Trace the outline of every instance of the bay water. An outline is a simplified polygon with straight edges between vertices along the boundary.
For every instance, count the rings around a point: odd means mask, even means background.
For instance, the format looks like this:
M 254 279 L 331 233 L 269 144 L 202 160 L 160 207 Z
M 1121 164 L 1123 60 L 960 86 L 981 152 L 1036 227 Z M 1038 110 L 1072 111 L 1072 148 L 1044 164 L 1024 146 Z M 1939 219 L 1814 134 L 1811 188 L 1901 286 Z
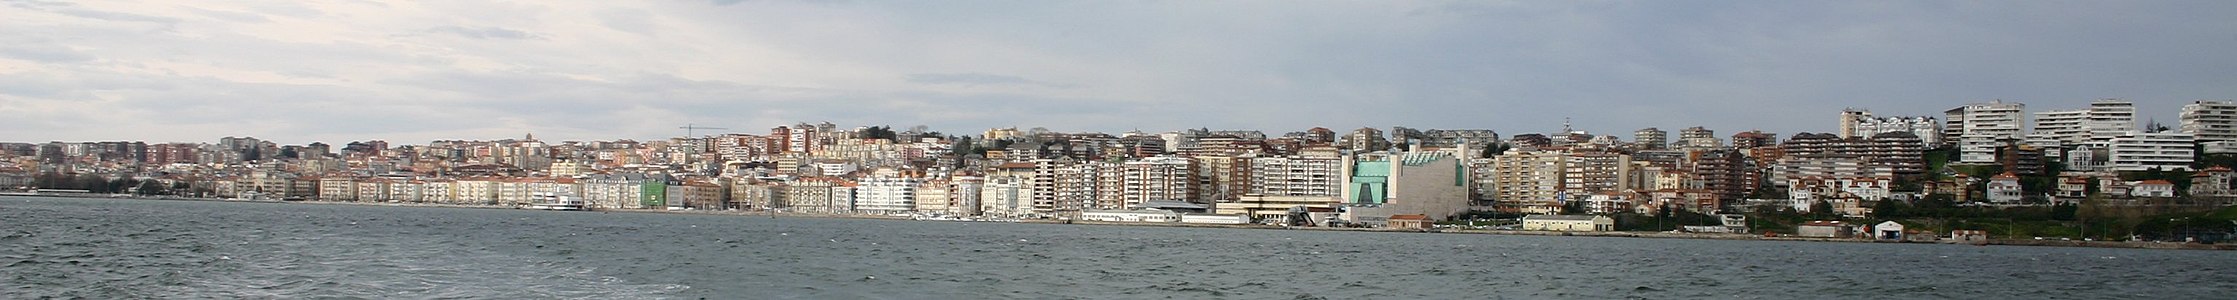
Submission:
M 667 299 L 1349 299 L 1376 298 L 1459 299 L 1822 299 L 2237 299 L 2237 253 L 2218 251 L 1663 239 L 952 222 L 612 212 L 577 212 L 352 205 L 27 197 L 0 198 L 0 299 L 338 298 L 395 299 L 466 298 Z

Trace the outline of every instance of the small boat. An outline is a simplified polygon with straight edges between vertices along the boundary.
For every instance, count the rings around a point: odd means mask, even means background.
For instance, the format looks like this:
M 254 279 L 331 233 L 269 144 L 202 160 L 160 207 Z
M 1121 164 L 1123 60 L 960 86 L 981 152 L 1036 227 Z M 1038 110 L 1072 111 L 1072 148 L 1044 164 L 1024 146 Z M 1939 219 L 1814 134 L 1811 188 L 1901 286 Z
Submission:
M 541 192 L 533 194 L 533 200 L 530 204 L 529 209 L 563 211 L 583 211 L 588 209 L 584 201 L 572 195 L 561 193 Z

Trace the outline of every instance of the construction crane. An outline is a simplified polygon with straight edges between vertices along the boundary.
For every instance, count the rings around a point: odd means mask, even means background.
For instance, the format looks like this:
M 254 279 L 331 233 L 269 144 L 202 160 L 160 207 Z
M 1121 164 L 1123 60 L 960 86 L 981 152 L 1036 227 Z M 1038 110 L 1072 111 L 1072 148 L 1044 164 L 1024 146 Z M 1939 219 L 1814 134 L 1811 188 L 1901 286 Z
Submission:
M 687 132 L 686 136 L 687 138 L 696 136 L 694 131 L 700 129 L 727 129 L 729 128 L 713 127 L 700 127 L 693 124 L 688 124 L 682 127 L 677 127 L 680 129 L 685 129 Z

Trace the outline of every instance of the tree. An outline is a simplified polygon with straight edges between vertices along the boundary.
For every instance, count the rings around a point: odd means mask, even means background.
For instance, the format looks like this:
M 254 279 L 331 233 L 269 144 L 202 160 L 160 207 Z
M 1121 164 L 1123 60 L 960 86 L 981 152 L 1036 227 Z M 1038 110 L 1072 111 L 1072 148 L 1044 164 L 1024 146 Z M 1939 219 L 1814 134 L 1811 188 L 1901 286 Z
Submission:
M 2071 203 L 2062 203 L 2052 206 L 2049 218 L 2053 220 L 2066 221 L 2075 220 L 2079 210 L 2079 206 Z
M 872 126 L 870 127 L 866 127 L 859 132 L 864 139 L 881 139 L 891 141 L 898 139 L 898 134 L 892 130 L 891 130 L 889 126 Z
M 1838 215 L 1834 212 L 1835 208 L 1828 201 L 1820 200 L 1812 204 L 1809 214 L 1814 218 L 1819 219 L 1829 219 Z
M 139 183 L 136 192 L 140 195 L 167 195 L 171 193 L 164 185 L 157 181 L 153 180 L 144 180 Z
M 1899 201 L 1891 200 L 1879 200 L 1873 207 L 1872 217 L 1876 218 L 1885 219 L 1898 218 L 1906 216 L 1904 210 L 1899 207 Z

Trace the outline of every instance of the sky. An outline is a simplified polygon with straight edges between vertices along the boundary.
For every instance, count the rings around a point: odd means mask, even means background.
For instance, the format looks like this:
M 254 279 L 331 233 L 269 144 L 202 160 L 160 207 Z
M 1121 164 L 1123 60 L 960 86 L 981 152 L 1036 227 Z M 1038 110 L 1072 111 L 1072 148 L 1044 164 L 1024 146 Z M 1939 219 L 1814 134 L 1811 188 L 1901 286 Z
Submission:
M 1962 104 L 1995 100 L 2025 103 L 2030 111 L 2080 108 L 2099 98 L 2135 101 L 2143 118 L 2172 125 L 2182 104 L 2237 96 L 2237 1 L 761 1 L 379 1 L 92 1 L 0 0 L 0 142 L 90 141 L 209 142 L 225 136 L 252 136 L 285 144 L 385 140 L 395 143 L 510 138 L 532 133 L 545 140 L 655 139 L 685 135 L 685 125 L 730 128 L 693 133 L 767 133 L 772 126 L 827 121 L 846 127 L 884 125 L 972 135 L 994 127 L 1043 128 L 1064 132 L 1158 132 L 1192 128 L 1260 130 L 1273 134 L 1323 127 L 1493 129 L 1504 135 L 1557 131 L 1566 119 L 1577 129 L 1626 137 L 1635 129 L 1704 126 L 1724 135 L 1753 129 L 1783 134 L 1832 131 L 1842 108 L 1868 109 L 1879 115 L 1934 115 Z

